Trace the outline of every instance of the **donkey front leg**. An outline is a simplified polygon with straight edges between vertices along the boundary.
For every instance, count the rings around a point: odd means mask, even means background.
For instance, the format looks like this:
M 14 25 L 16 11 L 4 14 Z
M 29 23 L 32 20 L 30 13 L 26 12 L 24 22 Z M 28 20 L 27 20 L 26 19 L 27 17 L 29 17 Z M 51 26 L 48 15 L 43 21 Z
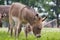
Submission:
M 25 29 L 25 33 L 26 39 L 27 40 L 28 33 L 27 26 Z
M 25 30 L 26 40 L 27 40 L 28 33 L 31 32 L 31 26 L 28 22 L 25 26 Z
M 22 29 L 22 24 L 20 24 L 18 30 L 18 38 L 19 36 L 19 35 Z

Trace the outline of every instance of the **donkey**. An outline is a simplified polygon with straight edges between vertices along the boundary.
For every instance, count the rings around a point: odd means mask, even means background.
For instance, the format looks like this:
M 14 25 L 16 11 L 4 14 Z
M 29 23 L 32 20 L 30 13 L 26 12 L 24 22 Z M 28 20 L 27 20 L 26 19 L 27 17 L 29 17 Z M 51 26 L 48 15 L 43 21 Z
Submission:
M 25 24 L 29 23 L 33 29 L 33 34 L 37 37 L 41 37 L 40 33 L 41 34 L 42 25 L 42 21 L 46 19 L 42 19 L 42 17 L 40 17 L 36 11 L 34 9 L 27 6 L 23 4 L 19 3 L 13 3 L 10 8 L 9 13 L 9 22 L 10 26 L 9 27 L 11 35 L 11 37 L 14 29 L 15 37 L 19 36 L 20 31 L 21 33 L 21 28 L 22 28 L 21 24 Z M 14 23 L 13 24 L 13 22 L 14 22 Z

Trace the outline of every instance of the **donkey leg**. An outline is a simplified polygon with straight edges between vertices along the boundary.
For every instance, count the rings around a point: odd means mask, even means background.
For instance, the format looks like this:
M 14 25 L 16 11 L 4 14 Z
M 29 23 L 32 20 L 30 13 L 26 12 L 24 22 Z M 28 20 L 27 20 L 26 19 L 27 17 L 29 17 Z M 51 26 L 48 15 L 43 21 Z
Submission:
M 25 30 L 26 40 L 27 40 L 28 33 L 31 32 L 31 28 L 29 23 L 28 23 L 24 26 L 26 27 Z
M 11 28 L 11 37 L 13 34 L 13 28 Z
M 18 31 L 20 27 L 19 28 L 20 24 L 20 20 L 18 19 L 15 23 L 15 37 L 17 37 L 19 33 L 19 31 Z
M 27 26 L 25 29 L 25 33 L 26 39 L 27 40 L 28 32 Z
M 13 31 L 13 24 L 12 23 L 13 21 L 11 17 L 9 17 L 9 22 L 8 33 L 10 30 L 10 34 L 12 37 Z
M 28 22 L 25 26 L 25 34 L 27 40 L 28 32 Z
M 19 36 L 19 35 L 22 29 L 22 25 L 21 23 L 18 29 L 18 38 Z
M 8 28 L 8 34 L 10 30 L 10 25 Z

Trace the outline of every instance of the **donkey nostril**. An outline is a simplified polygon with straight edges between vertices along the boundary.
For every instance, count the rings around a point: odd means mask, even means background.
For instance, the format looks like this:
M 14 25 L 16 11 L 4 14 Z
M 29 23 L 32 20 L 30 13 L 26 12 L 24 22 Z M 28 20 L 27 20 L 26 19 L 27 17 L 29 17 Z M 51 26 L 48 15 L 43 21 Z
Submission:
M 40 35 L 36 37 L 38 38 L 42 37 L 40 36 Z
M 42 36 L 40 34 L 36 34 L 36 37 L 39 38 Z

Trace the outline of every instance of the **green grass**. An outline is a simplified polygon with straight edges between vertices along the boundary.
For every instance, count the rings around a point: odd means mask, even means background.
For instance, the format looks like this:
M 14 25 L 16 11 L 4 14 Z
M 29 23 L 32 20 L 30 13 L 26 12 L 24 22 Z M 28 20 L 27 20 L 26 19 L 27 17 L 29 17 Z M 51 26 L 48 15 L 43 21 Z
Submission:
M 42 35 L 41 38 L 38 39 L 38 40 L 60 40 L 60 32 L 59 31 L 57 31 L 54 29 L 55 31 L 52 30 L 52 29 L 48 29 L 46 28 L 42 30 L 41 34 Z M 0 31 L 0 40 L 16 40 L 16 38 L 14 36 L 11 37 L 9 33 L 6 32 L 6 31 Z M 17 38 L 18 40 L 26 40 L 26 38 L 24 32 L 21 32 L 21 34 L 19 35 L 19 38 Z M 33 34 L 32 35 L 30 34 L 28 35 L 28 38 L 27 38 L 28 40 L 37 40 L 37 38 Z M 50 30 L 51 30 L 51 31 Z

